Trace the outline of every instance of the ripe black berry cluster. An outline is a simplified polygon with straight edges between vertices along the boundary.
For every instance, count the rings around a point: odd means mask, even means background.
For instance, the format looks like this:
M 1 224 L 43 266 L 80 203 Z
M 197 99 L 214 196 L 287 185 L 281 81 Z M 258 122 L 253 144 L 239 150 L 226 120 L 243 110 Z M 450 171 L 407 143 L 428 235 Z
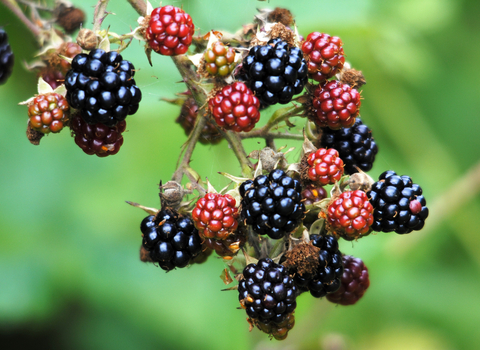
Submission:
M 163 270 L 169 271 L 177 267 L 182 268 L 188 265 L 192 259 L 198 255 L 202 249 L 201 240 L 191 218 L 180 215 L 174 211 L 169 209 L 165 209 L 157 213 L 156 217 L 152 215 L 146 217 L 141 223 L 140 227 L 143 237 L 142 244 L 145 249 L 150 252 L 150 257 L 152 261 L 157 262 Z
M 307 74 L 307 65 L 300 48 L 294 47 L 290 47 L 288 43 L 278 38 L 269 41 L 267 45 L 258 45 L 251 48 L 249 53 L 242 62 L 242 72 L 238 79 L 246 81 L 248 86 L 256 95 L 262 104 L 266 106 L 272 105 L 278 103 L 285 104 L 291 101 L 294 95 L 299 94 L 303 89 L 308 79 Z
M 246 266 L 243 271 L 243 277 L 238 283 L 239 300 L 243 308 L 245 308 L 247 315 L 252 319 L 257 320 L 264 324 L 274 323 L 279 324 L 283 322 L 287 316 L 295 310 L 296 306 L 297 287 L 284 266 L 275 263 L 269 258 L 259 259 L 257 264 L 253 263 Z
M 345 165 L 344 172 L 350 175 L 358 172 L 358 168 L 365 172 L 371 170 L 376 155 L 378 151 L 378 147 L 372 136 L 372 132 L 362 121 L 358 116 L 354 125 L 350 128 L 342 128 L 339 130 L 333 130 L 330 128 L 321 128 L 321 132 L 320 147 L 333 148 L 337 150 Z
M 374 222 L 371 228 L 376 231 L 389 232 L 393 231 L 399 234 L 406 234 L 416 230 L 422 229 L 430 211 L 426 206 L 426 201 L 422 193 L 422 188 L 417 184 L 413 183 L 411 177 L 404 175 L 399 177 L 394 171 L 390 170 L 381 174 L 378 181 L 373 184 L 372 188 L 367 194 L 371 203 L 374 208 Z
M 242 197 L 241 209 L 241 216 L 247 225 L 251 225 L 255 233 L 262 235 L 268 235 L 270 238 L 277 239 L 284 237 L 286 233 L 292 232 L 301 222 L 304 216 L 305 210 L 301 195 L 302 189 L 300 182 L 286 175 L 284 171 L 277 169 L 270 172 L 269 176 L 263 175 L 259 175 L 253 180 L 247 180 L 240 186 L 239 190 Z
M 4 29 L 0 27 L 0 84 L 5 83 L 8 78 L 11 74 L 13 69 L 14 61 L 14 54 L 13 54 L 8 40 L 8 36 Z
M 338 242 L 334 236 L 310 235 L 312 245 L 320 249 L 318 253 L 318 265 L 315 272 L 311 273 L 305 273 L 301 274 L 296 271 L 294 279 L 297 286 L 303 291 L 310 291 L 311 295 L 317 298 L 323 297 L 338 290 L 340 286 L 340 282 L 344 269 L 342 259 L 342 255 L 338 247 Z
M 94 49 L 88 54 L 79 54 L 75 56 L 71 64 L 72 68 L 68 72 L 65 78 L 65 86 L 67 90 L 66 98 L 71 107 L 80 110 L 83 119 L 89 124 L 101 123 L 109 126 L 113 126 L 138 110 L 142 95 L 140 90 L 135 84 L 134 76 L 135 70 L 132 63 L 123 59 L 121 55 L 114 51 L 106 52 L 101 49 Z

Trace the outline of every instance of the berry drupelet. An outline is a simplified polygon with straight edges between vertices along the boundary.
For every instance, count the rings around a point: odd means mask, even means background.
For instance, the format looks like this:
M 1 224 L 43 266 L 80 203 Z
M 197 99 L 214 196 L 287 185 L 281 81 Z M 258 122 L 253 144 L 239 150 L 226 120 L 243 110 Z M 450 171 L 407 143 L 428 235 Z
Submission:
M 156 8 L 151 13 L 148 25 L 145 31 L 145 36 L 151 49 L 161 55 L 172 56 L 178 55 L 186 53 L 191 43 L 194 32 L 194 25 L 190 16 L 181 9 L 170 5 Z
M 5 83 L 11 74 L 13 69 L 14 61 L 14 55 L 12 51 L 8 40 L 8 36 L 4 29 L 0 27 L 0 84 Z
M 318 249 L 315 257 L 318 261 L 315 271 L 300 273 L 298 267 L 293 271 L 295 274 L 294 280 L 297 287 L 303 291 L 310 291 L 311 295 L 317 298 L 323 297 L 338 290 L 340 286 L 340 280 L 344 269 L 342 259 L 342 255 L 338 248 L 338 242 L 334 236 L 310 235 L 311 244 Z
M 361 259 L 348 255 L 344 255 L 342 259 L 344 267 L 344 271 L 341 280 L 340 288 L 335 292 L 327 295 L 326 298 L 331 302 L 343 305 L 353 305 L 363 296 L 370 284 L 368 270 L 364 263 Z
M 245 80 L 249 87 L 261 101 L 262 105 L 267 106 L 278 103 L 285 104 L 291 101 L 294 95 L 299 94 L 303 89 L 308 80 L 307 73 L 307 65 L 302 52 L 299 48 L 291 47 L 283 40 L 276 38 L 269 41 L 267 45 L 262 46 L 258 45 L 251 48 L 248 55 L 243 59 L 241 72 L 239 76 L 239 80 Z
M 422 188 L 417 184 L 413 183 L 411 177 L 404 175 L 399 177 L 394 171 L 390 170 L 381 174 L 378 181 L 373 184 L 371 189 L 367 194 L 374 209 L 374 222 L 372 226 L 373 231 L 391 232 L 393 231 L 399 234 L 405 234 L 413 231 L 422 229 L 429 212 L 425 199 L 422 193 Z
M 329 128 L 321 128 L 320 147 L 335 148 L 338 152 L 345 165 L 344 169 L 345 173 L 350 175 L 358 172 L 358 168 L 365 172 L 371 170 L 376 155 L 378 151 L 378 147 L 373 138 L 371 130 L 363 123 L 360 117 L 357 117 L 354 125 L 349 128 L 342 128 L 339 130 L 333 130 Z
M 270 323 L 278 325 L 285 321 L 288 315 L 295 311 L 296 305 L 297 288 L 294 283 L 293 279 L 289 276 L 287 269 L 283 266 L 275 263 L 269 258 L 259 259 L 257 264 L 252 263 L 246 266 L 243 271 L 243 276 L 238 285 L 239 299 L 241 306 L 245 309 L 247 314 L 250 319 L 256 320 L 266 325 Z
M 143 219 L 140 226 L 143 238 L 142 245 L 150 254 L 151 260 L 158 263 L 163 270 L 169 271 L 177 267 L 182 268 L 188 265 L 192 258 L 196 257 L 202 250 L 201 239 L 190 217 L 180 215 L 175 211 L 168 208 L 157 213 L 157 216 L 150 215 Z
M 253 231 L 261 235 L 267 234 L 271 239 L 280 239 L 297 228 L 304 217 L 305 207 L 301 196 L 302 188 L 299 181 L 293 179 L 285 174 L 283 170 L 275 169 L 268 176 L 262 175 L 257 176 L 254 180 L 247 180 L 240 185 L 239 191 L 242 198 L 241 207 L 241 217 L 247 225 L 252 225 Z
M 52 92 L 52 93 L 37 95 L 29 105 L 28 114 L 31 128 L 44 134 L 52 132 L 55 133 L 60 132 L 63 128 L 65 123 L 68 119 L 69 113 L 69 106 L 67 101 L 62 95 Z
M 205 51 L 204 55 L 205 63 L 205 70 L 212 76 L 225 77 L 231 74 L 235 66 L 235 52 L 233 48 L 225 46 L 221 41 L 218 41 L 213 44 L 211 48 Z
M 335 235 L 337 235 L 347 240 L 353 240 L 368 235 L 371 231 L 371 227 L 374 221 L 373 212 L 373 207 L 364 191 L 360 190 L 353 191 L 346 191 L 342 193 L 329 204 L 327 211 L 327 221 Z
M 332 148 L 329 149 L 321 148 L 307 155 L 308 170 L 307 174 L 309 180 L 316 184 L 324 186 L 324 185 L 333 184 L 341 179 L 344 172 L 344 164 L 337 150 Z
M 126 126 L 126 121 L 122 121 L 111 127 L 105 125 L 100 123 L 94 124 L 89 124 L 85 122 L 81 116 L 78 114 L 73 116 L 70 122 L 70 127 L 74 136 L 75 143 L 88 155 L 96 155 L 99 157 L 105 157 L 111 155 L 117 154 L 124 141 L 122 134 L 125 130 Z
M 305 186 L 301 194 L 303 199 L 305 199 L 304 204 L 305 206 L 310 205 L 328 197 L 327 191 L 326 191 L 324 187 L 313 184 L 308 184 L 310 185 Z
M 132 63 L 123 59 L 121 55 L 114 51 L 106 52 L 101 49 L 96 49 L 87 54 L 79 54 L 75 56 L 71 64 L 72 68 L 68 72 L 65 78 L 65 86 L 67 90 L 66 98 L 72 108 L 79 109 L 83 119 L 90 124 L 101 123 L 109 126 L 113 126 L 138 110 L 140 100 L 142 96 L 140 90 L 135 84 L 134 76 L 135 70 Z
M 343 67 L 345 62 L 344 51 L 342 46 L 343 44 L 340 38 L 335 36 L 331 36 L 325 33 L 313 32 L 308 35 L 302 45 L 302 50 L 304 53 L 308 66 L 308 73 L 310 78 L 318 82 L 322 82 L 332 77 L 340 71 Z
M 334 130 L 338 130 L 342 127 L 346 128 L 351 127 L 355 124 L 356 117 L 359 115 L 359 110 L 361 103 L 361 98 L 360 93 L 349 85 L 341 83 L 340 81 L 333 80 L 331 81 L 326 81 L 318 86 L 314 91 L 312 103 L 314 112 L 310 117 L 318 127 L 328 127 Z

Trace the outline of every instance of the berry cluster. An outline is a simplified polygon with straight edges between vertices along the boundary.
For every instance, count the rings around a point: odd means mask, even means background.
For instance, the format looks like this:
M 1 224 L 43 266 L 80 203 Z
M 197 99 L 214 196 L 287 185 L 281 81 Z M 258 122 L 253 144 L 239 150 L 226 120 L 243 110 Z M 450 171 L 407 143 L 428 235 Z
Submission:
M 308 169 L 307 173 L 309 180 L 319 185 L 333 184 L 338 181 L 339 181 L 342 176 L 344 171 L 343 166 L 344 166 L 343 161 L 339 156 L 338 150 L 331 148 L 329 149 L 321 148 L 316 151 L 311 153 L 307 157 Z
M 268 176 L 264 175 L 259 175 L 253 180 L 248 180 L 242 183 L 239 190 L 242 197 L 241 208 L 241 216 L 247 225 L 251 225 L 254 232 L 260 235 L 267 235 L 273 239 L 280 239 L 286 234 L 295 230 L 301 222 L 304 216 L 305 210 L 301 195 L 302 189 L 300 182 L 286 175 L 284 171 L 278 169 L 272 171 Z
M 135 70 L 132 63 L 123 59 L 121 55 L 114 51 L 106 52 L 101 49 L 96 49 L 87 54 L 77 54 L 71 63 L 72 67 L 68 72 L 65 78 L 65 86 L 67 90 L 66 98 L 71 107 L 80 110 L 83 119 L 89 124 L 101 123 L 109 126 L 113 126 L 138 110 L 140 100 L 142 96 L 140 90 L 135 84 L 134 76 Z
M 65 123 L 68 119 L 69 109 L 68 103 L 64 97 L 56 93 L 51 93 L 37 96 L 29 105 L 28 114 L 31 128 L 41 133 L 46 134 L 51 132 L 55 133 L 60 132 L 63 128 Z
M 307 81 L 307 66 L 300 48 L 290 47 L 288 43 L 278 38 L 269 41 L 267 45 L 257 45 L 250 49 L 249 53 L 242 62 L 242 72 L 239 78 L 246 81 L 248 86 L 256 95 L 264 106 L 273 105 L 277 103 L 285 104 L 291 101 L 294 95 L 299 94 L 303 89 Z
M 163 270 L 169 271 L 177 267 L 182 268 L 188 265 L 192 259 L 200 253 L 202 249 L 200 237 L 192 222 L 191 218 L 179 215 L 175 210 L 166 209 L 157 213 L 157 216 L 150 215 L 143 219 L 140 226 L 143 238 L 142 245 L 150 254 L 151 260 L 158 263 Z
M 225 77 L 232 73 L 232 72 L 235 67 L 235 51 L 230 47 L 225 46 L 222 42 L 218 41 L 213 44 L 211 49 L 206 50 L 204 54 L 205 64 L 205 69 L 210 75 L 214 76 Z
M 405 234 L 413 231 L 422 229 L 429 212 L 425 199 L 422 193 L 422 188 L 417 184 L 413 183 L 411 178 L 405 175 L 399 176 L 393 171 L 389 170 L 381 174 L 378 181 L 373 184 L 371 191 L 367 192 L 374 209 L 374 221 L 371 228 L 376 231 L 390 232 L 394 231 L 399 234 Z

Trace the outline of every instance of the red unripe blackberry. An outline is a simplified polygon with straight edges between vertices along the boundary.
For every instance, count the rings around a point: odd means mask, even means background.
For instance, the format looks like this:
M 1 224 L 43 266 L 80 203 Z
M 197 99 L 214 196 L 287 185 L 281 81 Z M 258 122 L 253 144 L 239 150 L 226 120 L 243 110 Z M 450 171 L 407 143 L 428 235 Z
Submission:
M 301 196 L 302 188 L 300 182 L 286 175 L 284 171 L 277 169 L 270 172 L 269 176 L 263 175 L 259 175 L 253 180 L 248 180 L 242 183 L 239 188 L 240 195 L 242 196 L 241 208 L 241 216 L 247 225 L 251 225 L 254 232 L 260 235 L 266 234 L 273 239 L 280 239 L 297 228 L 303 220 L 305 212 L 305 207 Z
M 191 43 L 194 32 L 194 25 L 190 16 L 181 9 L 170 5 L 156 8 L 151 13 L 148 25 L 145 31 L 145 36 L 150 47 L 156 52 L 162 55 L 173 56 L 186 53 Z
M 248 55 L 242 60 L 242 68 L 238 79 L 246 82 L 248 86 L 260 100 L 263 106 L 267 106 L 279 103 L 284 104 L 289 103 L 292 99 L 294 95 L 301 93 L 308 80 L 307 73 L 307 66 L 302 50 L 296 47 L 290 47 L 287 42 L 279 38 L 275 38 L 270 40 L 267 45 L 258 45 L 251 48 Z
M 64 42 L 56 52 L 47 56 L 47 59 L 44 59 L 47 65 L 47 66 L 41 69 L 38 74 L 41 77 L 54 89 L 55 89 L 63 83 L 65 79 L 65 75 L 71 67 L 71 63 L 64 59 L 59 56 L 60 55 L 70 58 L 74 57 L 78 54 L 82 53 L 82 48 L 78 44 L 71 42 Z
M 218 125 L 228 130 L 232 130 L 237 132 L 246 131 L 250 131 L 260 119 L 260 111 L 259 113 L 260 104 L 259 100 L 245 84 L 241 82 L 237 82 L 226 86 L 216 93 L 214 97 L 210 99 L 208 103 L 209 109 Z
M 104 157 L 118 153 L 119 150 L 123 143 L 123 138 L 122 134 L 125 130 L 126 126 L 126 122 L 122 121 L 111 127 L 105 125 L 100 123 L 94 124 L 89 124 L 84 121 L 81 116 L 77 114 L 70 120 L 70 127 L 74 136 L 75 142 L 86 154 L 92 155 L 96 155 L 99 157 Z
M 310 205 L 323 199 L 328 197 L 327 191 L 326 191 L 324 187 L 313 184 L 308 184 L 304 189 L 301 194 L 302 198 L 306 201 L 304 201 L 304 205 Z
M 190 217 L 180 215 L 175 211 L 168 208 L 157 213 L 156 216 L 151 215 L 144 218 L 140 226 L 142 234 L 142 245 L 150 254 L 151 260 L 158 263 L 163 270 L 169 271 L 177 267 L 182 268 L 188 265 L 192 259 L 198 255 L 202 250 L 201 240 L 196 230 Z
M 309 77 L 318 82 L 322 82 L 332 77 L 340 71 L 343 67 L 345 62 L 344 51 L 342 46 L 343 44 L 340 38 L 335 36 L 331 36 L 324 33 L 314 32 L 309 34 L 304 42 L 303 41 L 302 48 L 307 64 Z
M 340 288 L 335 292 L 327 295 L 326 298 L 331 302 L 342 305 L 353 305 L 363 296 L 370 284 L 368 270 L 361 259 L 348 255 L 344 255 L 343 258 L 344 271 L 341 280 Z
M 324 185 L 333 184 L 339 181 L 344 172 L 344 164 L 339 155 L 338 151 L 332 148 L 329 149 L 321 148 L 316 151 L 311 153 L 307 157 L 307 161 L 309 166 L 308 171 L 308 178 L 313 182 L 317 184 Z
M 335 234 L 347 240 L 352 240 L 367 235 L 371 232 L 371 227 L 374 221 L 373 212 L 373 206 L 369 201 L 366 193 L 360 190 L 356 190 L 354 191 L 346 191 L 342 193 L 335 199 L 331 202 L 327 210 L 327 222 Z
M 311 117 L 317 126 L 322 127 L 328 127 L 334 130 L 338 130 L 342 127 L 347 128 L 352 127 L 355 123 L 356 118 L 359 114 L 359 110 L 361 103 L 361 98 L 360 94 L 357 90 L 346 84 L 341 83 L 340 81 L 333 80 L 327 81 L 321 84 L 315 89 L 312 102 L 315 113 Z
M 4 29 L 0 27 L 0 84 L 5 83 L 8 78 L 11 74 L 13 69 L 14 61 L 14 55 L 12 52 L 10 45 L 8 41 L 8 36 Z
M 28 111 L 29 121 L 31 128 L 44 134 L 46 134 L 51 132 L 56 133 L 62 130 L 66 121 L 68 120 L 69 112 L 69 107 L 68 103 L 64 97 L 56 93 L 53 92 L 36 96 L 28 106 L 29 107 Z
M 220 41 L 218 41 L 213 44 L 211 48 L 205 51 L 204 55 L 205 63 L 205 69 L 210 75 L 214 76 L 225 77 L 231 74 L 235 66 L 235 53 L 234 49 L 225 45 Z
M 257 264 L 252 263 L 246 266 L 243 271 L 243 275 L 238 284 L 239 300 L 241 305 L 246 311 L 249 318 L 256 320 L 264 324 L 280 324 L 295 310 L 296 306 L 297 287 L 295 285 L 293 280 L 289 275 L 287 269 L 283 266 L 275 263 L 269 258 L 259 259 Z
M 429 212 L 423 193 L 422 189 L 418 184 L 414 184 L 411 178 L 405 175 L 399 176 L 393 171 L 389 170 L 381 174 L 378 181 L 373 184 L 371 189 L 367 194 L 374 208 L 374 222 L 371 227 L 375 231 L 389 232 L 393 231 L 399 234 L 405 234 L 413 231 L 422 229 Z
M 342 128 L 338 130 L 333 130 L 329 128 L 321 128 L 320 147 L 335 148 L 338 152 L 345 165 L 344 169 L 345 173 L 350 175 L 358 172 L 358 168 L 365 172 L 371 170 L 375 157 L 378 152 L 378 147 L 373 138 L 372 132 L 362 121 L 358 116 L 354 125 L 350 128 Z
M 318 249 L 318 254 L 315 254 L 316 264 L 314 271 L 304 272 L 300 270 L 302 260 L 296 262 L 297 266 L 289 271 L 294 274 L 294 280 L 297 287 L 302 291 L 310 291 L 311 296 L 318 298 L 323 297 L 328 294 L 337 291 L 340 286 L 340 281 L 343 271 L 342 255 L 338 248 L 338 242 L 334 236 L 310 235 L 311 244 Z
M 196 103 L 194 98 L 190 97 L 185 100 L 182 106 L 180 114 L 176 120 L 176 122 L 180 124 L 185 131 L 186 135 L 189 135 L 193 129 L 195 124 L 198 112 L 198 107 Z M 203 144 L 218 144 L 222 139 L 222 137 L 212 122 L 208 120 L 205 125 L 203 129 L 199 138 L 199 142 Z
M 192 212 L 192 216 L 195 226 L 198 230 L 201 237 L 211 239 L 223 240 L 233 233 L 234 233 L 238 226 L 238 208 L 236 208 L 236 202 L 234 198 L 228 194 L 223 195 L 216 193 L 207 193 L 206 195 L 198 200 L 195 207 Z

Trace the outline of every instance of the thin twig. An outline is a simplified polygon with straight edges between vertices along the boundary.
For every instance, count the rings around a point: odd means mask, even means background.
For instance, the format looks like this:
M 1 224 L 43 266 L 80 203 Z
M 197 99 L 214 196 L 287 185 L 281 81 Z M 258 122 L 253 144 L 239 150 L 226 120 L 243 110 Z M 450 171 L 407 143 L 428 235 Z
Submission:
M 93 30 L 94 32 L 100 30 L 101 26 L 101 25 L 103 21 L 107 15 L 106 10 L 109 0 L 99 0 L 96 6 L 94 11 Z
M 12 11 L 14 15 L 18 17 L 32 33 L 36 38 L 38 38 L 41 32 L 41 30 L 38 26 L 31 22 L 23 12 L 16 2 L 13 0 L 1 0 L 2 3 Z
M 146 14 L 146 2 L 143 0 L 127 0 L 130 4 L 140 16 L 145 16 Z

